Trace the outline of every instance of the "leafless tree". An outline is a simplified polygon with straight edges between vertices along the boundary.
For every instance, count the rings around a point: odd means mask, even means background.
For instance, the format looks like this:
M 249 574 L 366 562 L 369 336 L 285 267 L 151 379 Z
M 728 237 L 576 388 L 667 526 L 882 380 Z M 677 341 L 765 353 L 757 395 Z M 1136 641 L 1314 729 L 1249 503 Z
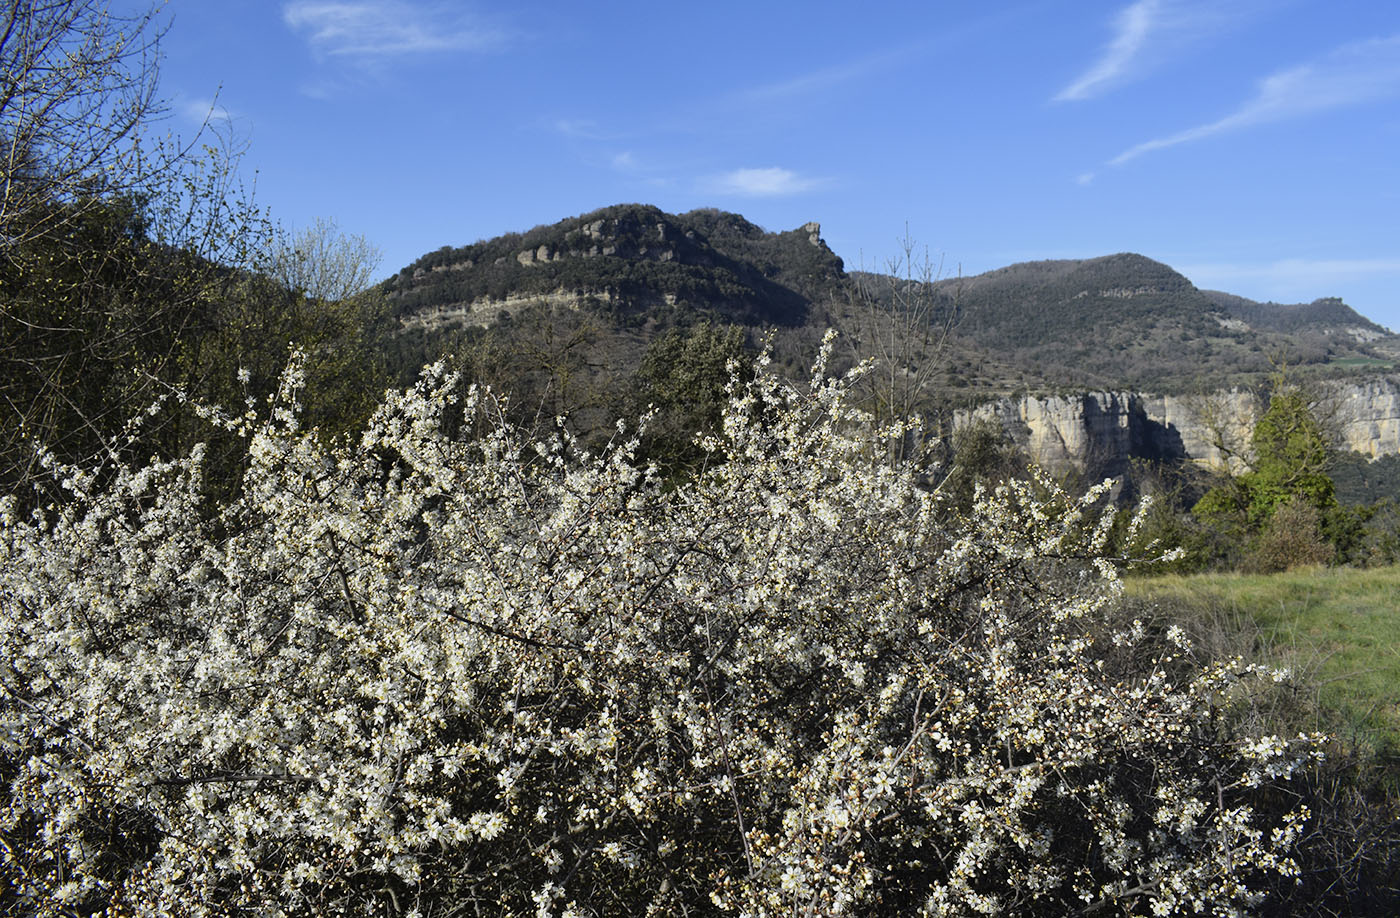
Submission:
M 1259 396 L 1247 390 L 1232 389 L 1196 392 L 1184 398 L 1184 403 L 1187 411 L 1202 431 L 1211 451 L 1206 457 L 1209 463 L 1234 472 L 1247 468 L 1251 457 L 1249 442 L 1250 434 L 1261 410 Z
M 81 215 L 83 204 L 121 193 L 146 170 L 139 141 L 141 130 L 165 111 L 157 93 L 160 40 L 165 31 L 157 5 L 127 16 L 114 13 L 106 0 L 9 0 L 0 7 L 0 235 L 10 244 L 50 232 Z
M 868 378 L 869 407 L 880 423 L 911 420 L 929 409 L 936 397 L 934 382 L 945 364 L 948 348 L 959 317 L 960 279 L 948 293 L 937 283 L 944 279 L 942 262 L 934 263 L 926 247 L 920 248 L 906 229 L 897 254 L 886 262 L 883 274 L 861 272 L 855 276 L 851 314 L 856 326 L 854 345 L 859 358 L 874 358 L 876 366 Z M 907 458 L 909 443 L 891 443 L 892 459 Z
M 272 246 L 268 273 L 288 290 L 311 299 L 329 302 L 346 300 L 367 290 L 382 257 L 379 249 L 362 236 L 342 233 L 333 219 L 317 218 L 311 226 L 299 231 L 282 235 Z

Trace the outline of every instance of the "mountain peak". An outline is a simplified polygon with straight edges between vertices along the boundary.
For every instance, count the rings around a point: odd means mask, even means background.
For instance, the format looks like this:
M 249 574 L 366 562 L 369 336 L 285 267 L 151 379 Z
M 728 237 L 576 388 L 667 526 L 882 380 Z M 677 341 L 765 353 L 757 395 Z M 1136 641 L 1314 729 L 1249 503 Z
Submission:
M 738 214 L 709 207 L 673 215 L 651 205 L 625 202 L 465 247 L 443 249 L 427 254 L 386 283 L 385 290 L 404 329 L 491 326 L 503 316 L 536 306 L 587 310 L 595 320 L 643 336 L 701 317 L 744 326 L 789 329 L 791 341 L 810 341 L 830 323 L 843 329 L 856 348 L 868 331 L 849 304 L 857 299 L 841 260 L 826 246 L 816 221 L 773 233 Z M 981 385 L 1137 386 L 1149 390 L 1188 388 L 1204 379 L 1242 381 L 1270 370 L 1269 356 L 1286 352 L 1291 362 L 1327 372 L 1389 365 L 1385 352 L 1396 340 L 1334 297 L 1288 307 L 1200 290 L 1171 266 L 1136 252 L 1120 252 L 1089 258 L 1022 262 L 970 277 L 945 278 L 928 288 L 937 315 L 957 315 L 952 348 L 962 349 L 958 369 L 947 372 L 969 391 Z
M 803 322 L 811 306 L 845 281 L 842 261 L 821 241 L 819 223 L 780 233 L 770 233 L 737 214 L 707 208 L 676 216 L 645 204 L 619 204 L 466 247 L 441 249 L 420 258 L 386 283 L 400 318 L 423 309 L 456 309 L 469 322 L 471 313 L 495 314 L 491 304 L 531 296 L 596 298 L 623 312 L 639 312 L 660 305 L 706 310 L 736 321 L 789 325 Z

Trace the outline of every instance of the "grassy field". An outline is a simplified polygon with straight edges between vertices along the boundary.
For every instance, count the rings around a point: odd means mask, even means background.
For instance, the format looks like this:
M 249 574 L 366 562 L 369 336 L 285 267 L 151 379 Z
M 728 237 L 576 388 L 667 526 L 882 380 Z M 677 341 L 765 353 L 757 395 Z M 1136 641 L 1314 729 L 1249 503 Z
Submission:
M 1166 603 L 1225 621 L 1257 626 L 1264 655 L 1300 671 L 1316 692 L 1322 708 L 1342 715 L 1333 729 L 1349 725 L 1391 747 L 1400 746 L 1400 566 L 1371 569 L 1309 569 L 1269 575 L 1223 573 L 1129 579 L 1126 587 L 1129 597 Z
M 1346 357 L 1332 360 L 1328 363 L 1328 367 L 1342 367 L 1350 369 L 1390 369 L 1394 366 L 1392 362 L 1376 358 L 1360 357 Z

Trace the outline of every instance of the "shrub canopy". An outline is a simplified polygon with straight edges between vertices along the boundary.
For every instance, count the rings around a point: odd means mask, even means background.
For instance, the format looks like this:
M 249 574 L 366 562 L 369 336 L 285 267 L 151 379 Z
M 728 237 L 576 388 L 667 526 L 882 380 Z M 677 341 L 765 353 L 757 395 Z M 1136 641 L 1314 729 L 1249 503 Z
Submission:
M 634 441 L 588 456 L 562 435 L 532 439 L 498 421 L 490 399 L 431 369 L 413 391 L 389 395 L 356 444 L 334 446 L 297 426 L 295 369 L 268 411 L 221 421 L 245 436 L 250 460 L 240 496 L 212 512 L 201 496 L 201 456 L 101 474 L 54 466 L 72 499 L 22 519 L 11 499 L 0 524 L 0 870 L 10 913 L 121 908 L 136 914 L 388 914 L 627 915 L 1233 913 L 1256 902 L 1269 874 L 1287 874 L 1305 815 L 1278 788 L 1316 749 L 1315 739 L 1230 736 L 1221 713 L 1259 671 L 1236 660 L 1193 669 L 1179 650 L 1121 665 L 1148 637 L 1141 627 L 1099 638 L 1099 612 L 1117 590 L 1100 490 L 1076 501 L 1045 483 L 1011 483 L 957 511 L 874 448 L 866 420 L 844 401 L 851 381 L 820 378 L 801 393 L 764 372 L 734 388 L 704 473 L 678 485 L 632 460 Z

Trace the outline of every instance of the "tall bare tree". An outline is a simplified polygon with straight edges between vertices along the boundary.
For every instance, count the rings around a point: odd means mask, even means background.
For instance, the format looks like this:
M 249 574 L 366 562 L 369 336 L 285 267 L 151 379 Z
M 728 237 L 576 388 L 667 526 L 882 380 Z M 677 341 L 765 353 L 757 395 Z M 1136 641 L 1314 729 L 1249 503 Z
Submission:
M 169 382 L 178 382 L 180 345 L 207 323 L 211 309 L 269 237 L 262 216 L 236 188 L 238 145 L 206 124 L 189 140 L 158 137 L 152 129 L 167 110 L 158 94 L 159 48 L 166 26 L 154 1 L 141 12 L 120 13 L 106 0 L 3 0 L 0 4 L 0 487 L 29 481 L 42 448 L 70 461 L 110 453 L 132 416 L 147 408 Z
M 876 366 L 866 380 L 870 409 L 881 424 L 912 420 L 933 406 L 936 396 L 933 383 L 945 363 L 949 344 L 959 317 L 960 284 L 955 284 L 951 294 L 940 290 L 936 283 L 943 279 L 943 264 L 933 262 L 926 247 L 920 247 L 905 229 L 898 253 L 887 261 L 883 273 L 860 272 L 855 277 L 851 315 L 856 324 L 855 345 L 859 358 L 874 358 Z M 902 439 L 890 444 L 892 459 L 905 459 L 911 446 Z
M 166 26 L 158 20 L 158 4 L 128 16 L 113 13 L 107 0 L 9 0 L 0 6 L 0 236 L 12 244 L 45 233 L 80 217 L 85 205 L 127 190 L 146 168 L 139 142 L 141 129 L 165 111 L 157 94 L 159 70 L 158 46 Z
M 364 292 L 369 286 L 382 258 L 381 251 L 363 236 L 343 233 L 333 219 L 317 218 L 310 226 L 299 231 L 281 234 L 272 247 L 267 273 L 289 290 L 311 299 L 325 301 L 343 301 Z

